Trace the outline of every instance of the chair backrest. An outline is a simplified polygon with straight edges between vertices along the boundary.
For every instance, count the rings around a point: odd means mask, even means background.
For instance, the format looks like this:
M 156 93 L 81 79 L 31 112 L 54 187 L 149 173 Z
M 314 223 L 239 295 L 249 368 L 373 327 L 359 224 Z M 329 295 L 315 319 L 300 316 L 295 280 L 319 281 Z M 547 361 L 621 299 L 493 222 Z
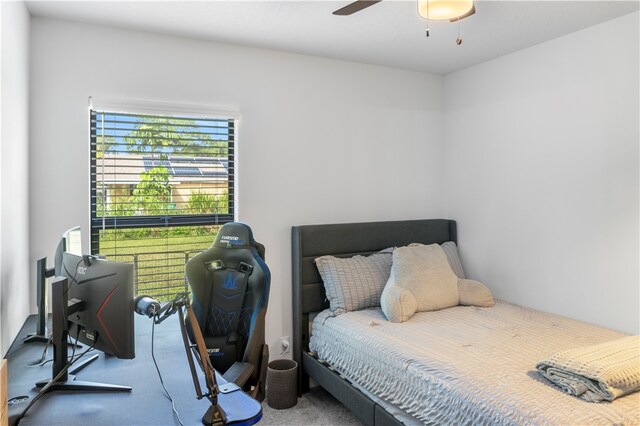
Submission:
M 213 366 L 223 373 L 236 361 L 247 362 L 257 366 L 262 352 L 262 346 L 265 342 L 265 319 L 270 287 L 270 271 L 264 261 L 264 247 L 254 240 L 251 228 L 243 223 L 234 222 L 223 225 L 211 247 L 188 261 L 186 265 L 186 278 L 192 292 L 192 303 L 197 320 L 202 330 Z

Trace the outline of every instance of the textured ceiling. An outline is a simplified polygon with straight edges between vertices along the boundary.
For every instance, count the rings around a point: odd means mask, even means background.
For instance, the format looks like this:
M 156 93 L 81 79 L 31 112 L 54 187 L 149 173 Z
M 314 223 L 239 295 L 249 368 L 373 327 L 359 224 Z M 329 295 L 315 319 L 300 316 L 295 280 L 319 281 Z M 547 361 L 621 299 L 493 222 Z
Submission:
M 426 22 L 417 15 L 417 1 L 386 0 L 351 16 L 340 17 L 332 15 L 332 11 L 350 2 L 322 1 L 124 1 L 116 2 L 94 1 L 28 1 L 27 5 L 33 15 L 133 29 L 292 52 L 442 74 L 453 72 L 514 51 L 519 50 L 640 9 L 640 1 L 476 1 L 477 14 L 461 21 L 462 46 L 455 45 L 459 25 L 446 22 L 431 22 L 429 39 L 425 37 Z

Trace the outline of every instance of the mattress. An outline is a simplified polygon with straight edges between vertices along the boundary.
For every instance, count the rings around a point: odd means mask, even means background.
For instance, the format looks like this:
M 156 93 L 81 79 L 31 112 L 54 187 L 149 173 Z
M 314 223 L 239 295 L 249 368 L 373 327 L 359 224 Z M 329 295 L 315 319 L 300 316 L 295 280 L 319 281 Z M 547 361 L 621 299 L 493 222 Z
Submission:
M 405 323 L 389 323 L 379 308 L 346 313 L 335 317 L 328 311 L 321 312 L 313 321 L 310 349 L 357 387 L 387 407 L 394 407 L 401 411 L 388 410 L 405 423 L 521 425 L 568 424 L 640 424 L 640 393 L 636 392 L 609 403 L 590 403 L 565 394 L 544 379 L 535 369 L 536 363 L 561 350 L 600 343 L 623 337 L 619 332 L 496 300 L 495 306 L 490 308 L 459 306 L 438 311 L 418 313 Z

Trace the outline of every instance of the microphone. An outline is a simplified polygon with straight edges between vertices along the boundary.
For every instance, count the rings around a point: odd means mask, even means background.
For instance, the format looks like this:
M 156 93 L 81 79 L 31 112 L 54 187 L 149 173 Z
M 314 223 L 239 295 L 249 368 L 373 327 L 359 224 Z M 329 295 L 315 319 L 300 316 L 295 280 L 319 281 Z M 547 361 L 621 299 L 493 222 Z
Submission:
M 139 295 L 134 299 L 135 312 L 141 315 L 145 315 L 151 318 L 161 309 L 159 302 L 149 296 L 145 295 Z

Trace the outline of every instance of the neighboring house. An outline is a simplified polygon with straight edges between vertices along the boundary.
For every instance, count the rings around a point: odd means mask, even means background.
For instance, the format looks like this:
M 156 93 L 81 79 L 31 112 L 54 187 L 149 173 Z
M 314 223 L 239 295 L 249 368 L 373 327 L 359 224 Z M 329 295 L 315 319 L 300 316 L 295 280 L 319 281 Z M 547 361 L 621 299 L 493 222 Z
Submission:
M 226 192 L 228 188 L 228 163 L 226 158 L 203 157 L 170 156 L 161 159 L 146 155 L 123 153 L 107 153 L 101 158 L 97 159 L 96 167 L 99 174 L 96 181 L 104 184 L 102 188 L 98 185 L 97 192 L 106 191 L 105 204 L 111 204 L 131 196 L 137 184 L 141 182 L 141 174 L 157 167 L 165 167 L 169 173 L 169 181 L 171 188 L 171 203 L 173 208 L 184 208 L 188 203 L 191 193 L 196 192 L 219 195 Z

